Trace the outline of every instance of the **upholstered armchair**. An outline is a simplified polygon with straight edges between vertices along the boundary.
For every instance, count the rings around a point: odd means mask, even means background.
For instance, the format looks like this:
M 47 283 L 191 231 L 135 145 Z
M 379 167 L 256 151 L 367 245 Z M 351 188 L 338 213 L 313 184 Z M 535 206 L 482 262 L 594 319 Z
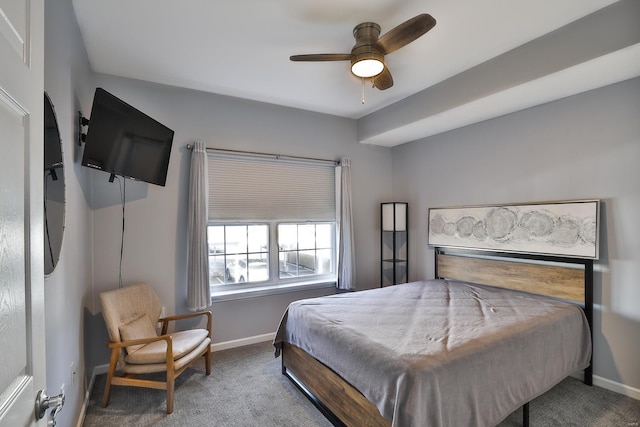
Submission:
M 106 346 L 112 350 L 102 404 L 105 408 L 109 402 L 112 385 L 132 386 L 166 390 L 166 413 L 170 415 L 173 411 L 174 380 L 201 357 L 205 359 L 206 376 L 211 374 L 211 347 L 212 315 L 209 311 L 160 318 L 161 310 L 160 300 L 152 287 L 147 284 L 135 284 L 99 294 L 103 313 L 110 340 Z M 207 318 L 207 329 L 196 329 L 167 333 L 170 321 L 202 316 Z M 156 373 L 166 371 L 166 381 L 161 381 L 139 378 L 140 374 Z M 156 324 L 162 323 L 160 336 L 156 330 Z M 118 364 L 122 375 L 117 375 Z

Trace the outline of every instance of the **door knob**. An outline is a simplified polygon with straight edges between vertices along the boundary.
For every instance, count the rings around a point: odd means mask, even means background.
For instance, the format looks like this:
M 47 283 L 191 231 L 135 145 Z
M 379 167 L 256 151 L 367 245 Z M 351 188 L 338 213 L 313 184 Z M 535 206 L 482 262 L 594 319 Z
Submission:
M 35 414 L 37 420 L 42 419 L 46 413 L 47 409 L 54 408 L 51 412 L 47 424 L 48 427 L 55 427 L 56 423 L 55 419 L 57 415 L 63 408 L 65 397 L 63 388 L 58 396 L 47 396 L 44 389 L 38 392 L 35 404 Z

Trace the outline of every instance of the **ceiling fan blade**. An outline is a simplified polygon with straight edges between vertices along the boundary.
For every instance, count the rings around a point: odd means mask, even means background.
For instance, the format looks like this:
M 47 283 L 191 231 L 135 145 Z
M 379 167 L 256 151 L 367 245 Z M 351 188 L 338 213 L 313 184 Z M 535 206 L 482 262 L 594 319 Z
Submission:
M 379 38 L 376 44 L 381 50 L 384 55 L 388 54 L 410 43 L 423 35 L 435 26 L 436 21 L 430 14 L 421 14 L 412 18 L 397 26 Z
M 380 90 L 385 90 L 393 86 L 393 79 L 391 74 L 386 64 L 383 71 L 378 75 L 373 78 L 373 82 L 374 86 Z
M 306 54 L 304 55 L 296 55 L 290 56 L 290 61 L 334 61 L 351 60 L 351 54 Z

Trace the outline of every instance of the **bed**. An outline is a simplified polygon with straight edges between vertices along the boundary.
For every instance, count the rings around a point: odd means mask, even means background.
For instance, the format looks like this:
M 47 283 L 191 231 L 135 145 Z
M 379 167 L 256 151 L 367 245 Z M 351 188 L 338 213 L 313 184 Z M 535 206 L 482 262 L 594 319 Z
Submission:
M 277 356 L 282 355 L 282 370 L 314 403 L 334 425 L 361 426 L 419 426 L 496 425 L 520 407 L 524 407 L 524 421 L 528 424 L 528 402 L 547 391 L 569 375 L 584 369 L 584 382 L 591 385 L 591 333 L 593 260 L 436 248 L 436 279 L 371 290 L 298 301 L 291 304 L 284 314 L 274 341 Z

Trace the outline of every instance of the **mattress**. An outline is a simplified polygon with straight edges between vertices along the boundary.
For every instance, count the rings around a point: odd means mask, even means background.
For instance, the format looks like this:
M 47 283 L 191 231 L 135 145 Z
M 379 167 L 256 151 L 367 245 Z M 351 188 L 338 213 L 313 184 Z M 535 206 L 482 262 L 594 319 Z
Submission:
M 574 304 L 519 292 L 448 280 L 428 280 L 379 289 L 341 294 L 292 302 L 284 314 L 274 340 L 277 357 L 283 341 L 297 346 L 333 370 L 362 393 L 395 426 L 457 426 L 466 425 L 489 426 L 496 425 L 522 405 L 548 390 L 570 374 L 589 366 L 592 349 L 589 327 L 582 309 Z

